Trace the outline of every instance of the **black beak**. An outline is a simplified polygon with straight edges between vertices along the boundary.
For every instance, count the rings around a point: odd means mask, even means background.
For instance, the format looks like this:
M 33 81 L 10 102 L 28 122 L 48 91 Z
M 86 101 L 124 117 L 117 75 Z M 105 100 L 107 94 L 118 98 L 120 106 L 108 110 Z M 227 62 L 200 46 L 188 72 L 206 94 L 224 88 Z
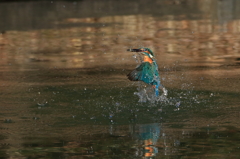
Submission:
M 127 51 L 134 52 L 143 52 L 143 50 L 139 49 L 127 49 Z

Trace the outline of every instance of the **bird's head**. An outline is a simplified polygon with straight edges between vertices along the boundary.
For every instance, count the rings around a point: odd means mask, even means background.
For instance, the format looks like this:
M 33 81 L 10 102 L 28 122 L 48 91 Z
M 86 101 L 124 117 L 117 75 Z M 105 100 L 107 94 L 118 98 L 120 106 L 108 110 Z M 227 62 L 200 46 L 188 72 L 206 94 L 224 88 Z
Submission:
M 154 54 L 151 50 L 151 49 L 143 47 L 142 47 L 138 49 L 127 49 L 127 51 L 136 52 L 140 52 L 146 55 L 147 55 L 152 58 L 153 56 L 154 58 Z

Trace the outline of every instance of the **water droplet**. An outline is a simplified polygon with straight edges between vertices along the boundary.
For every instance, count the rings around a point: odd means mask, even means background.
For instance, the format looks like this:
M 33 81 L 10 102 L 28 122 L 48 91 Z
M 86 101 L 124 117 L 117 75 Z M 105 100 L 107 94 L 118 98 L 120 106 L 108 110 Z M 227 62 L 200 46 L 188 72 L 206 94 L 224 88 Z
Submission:
M 5 118 L 4 123 L 12 123 L 12 119 L 6 119 Z
M 175 106 L 178 107 L 180 106 L 181 102 L 180 101 L 176 103 Z
M 37 105 L 43 107 L 41 106 L 45 106 L 49 103 L 46 101 L 41 102 L 43 103 L 37 103 Z
M 36 117 L 33 117 L 33 120 L 38 120 L 40 118 Z
M 181 109 L 178 108 L 176 109 L 173 110 L 175 111 L 179 111 Z
M 114 115 L 115 114 L 109 114 L 109 118 L 112 118 Z

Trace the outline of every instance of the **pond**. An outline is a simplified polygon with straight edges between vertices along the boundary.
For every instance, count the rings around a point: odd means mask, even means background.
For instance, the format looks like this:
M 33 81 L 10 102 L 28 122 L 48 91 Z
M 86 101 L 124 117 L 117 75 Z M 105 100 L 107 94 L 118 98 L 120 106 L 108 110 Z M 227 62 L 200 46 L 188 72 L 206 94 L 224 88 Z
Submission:
M 46 1 L 0 2 L 0 29 L 0 122 L 0 158 L 62 158 L 66 159 L 83 158 L 201 158 L 240 158 L 240 127 L 239 123 L 240 115 L 240 26 L 240 1 L 230 0 L 193 0 L 162 0 L 140 1 L 83 0 L 81 1 Z M 129 81 L 126 75 L 138 65 L 135 53 L 127 52 L 128 48 L 138 48 L 143 46 L 150 48 L 155 54 L 162 83 L 168 91 L 168 95 L 160 101 L 142 101 L 135 93 L 146 86 L 143 82 L 137 82 Z

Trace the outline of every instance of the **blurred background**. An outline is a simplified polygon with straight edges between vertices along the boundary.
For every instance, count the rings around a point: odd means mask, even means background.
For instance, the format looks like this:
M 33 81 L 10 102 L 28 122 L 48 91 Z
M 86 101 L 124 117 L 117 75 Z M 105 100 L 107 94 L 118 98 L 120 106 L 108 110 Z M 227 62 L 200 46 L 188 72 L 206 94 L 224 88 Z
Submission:
M 239 119 L 240 71 L 240 1 L 235 0 L 117 0 L 42 1 L 0 1 L 0 130 L 0 158 L 153 158 L 238 158 L 240 144 L 235 142 L 240 139 Z M 154 103 L 138 103 L 139 98 L 135 94 L 140 83 L 128 81 L 126 76 L 137 64 L 134 58 L 134 54 L 126 51 L 130 48 L 137 48 L 145 46 L 152 49 L 156 56 L 163 85 L 169 90 L 168 101 Z

